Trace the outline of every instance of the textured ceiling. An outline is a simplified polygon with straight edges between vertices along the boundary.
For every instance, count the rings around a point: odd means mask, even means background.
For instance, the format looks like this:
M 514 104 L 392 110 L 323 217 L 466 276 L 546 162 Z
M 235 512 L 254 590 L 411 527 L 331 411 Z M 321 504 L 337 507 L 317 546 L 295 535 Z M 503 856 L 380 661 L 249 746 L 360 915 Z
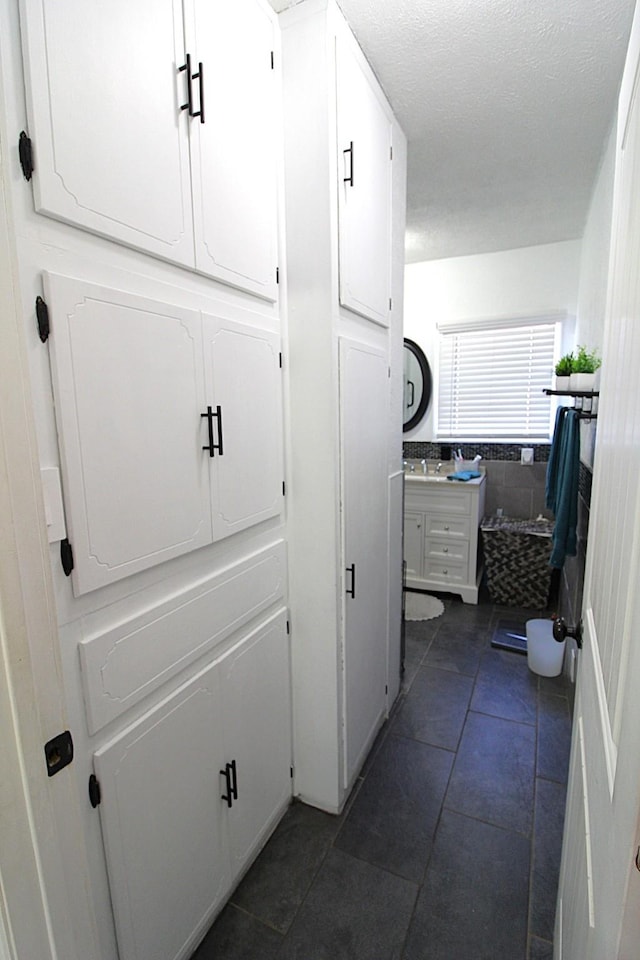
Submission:
M 407 262 L 493 251 L 575 238 L 582 234 L 592 187 L 614 113 L 635 0 L 338 0 L 409 139 Z M 278 13 L 299 0 L 270 0 Z

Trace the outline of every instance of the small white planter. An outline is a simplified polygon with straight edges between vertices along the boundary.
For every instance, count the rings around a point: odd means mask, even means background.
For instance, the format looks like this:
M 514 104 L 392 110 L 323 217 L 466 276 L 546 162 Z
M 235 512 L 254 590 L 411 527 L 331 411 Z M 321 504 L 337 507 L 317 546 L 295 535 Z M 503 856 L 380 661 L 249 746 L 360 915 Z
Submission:
M 554 389 L 557 391 L 568 391 L 570 388 L 570 384 L 571 376 L 557 376 L 557 374 L 554 378 Z
M 595 389 L 596 373 L 573 373 L 570 378 L 570 389 L 574 391 L 591 391 Z

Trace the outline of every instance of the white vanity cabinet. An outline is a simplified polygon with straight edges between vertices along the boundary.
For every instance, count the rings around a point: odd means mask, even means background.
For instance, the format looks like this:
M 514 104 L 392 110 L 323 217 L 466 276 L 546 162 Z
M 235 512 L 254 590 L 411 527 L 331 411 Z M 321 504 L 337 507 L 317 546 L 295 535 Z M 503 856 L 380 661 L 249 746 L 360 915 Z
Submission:
M 287 806 L 291 792 L 290 697 L 286 613 L 282 610 L 235 644 L 124 731 L 94 752 L 93 764 L 100 791 L 99 805 L 120 960 L 187 960 L 231 886 Z
M 413 589 L 434 590 L 459 594 L 465 602 L 476 604 L 482 571 L 478 556 L 479 526 L 484 513 L 485 487 L 485 474 L 475 480 L 465 482 L 436 480 L 409 474 L 405 476 L 404 553 L 406 565 L 406 586 Z
M 115 0 L 106 5 L 90 0 L 32 0 L 22 5 L 29 129 L 35 158 L 34 197 L 37 211 L 188 267 L 272 301 L 277 299 L 277 222 L 278 92 L 273 65 L 275 28 L 273 12 L 263 0 L 233 0 L 232 4 L 197 0 Z
M 282 372 L 280 366 L 280 336 L 262 327 L 263 320 L 251 311 L 221 306 L 218 315 L 150 299 L 127 290 L 49 273 L 44 278 L 51 323 L 50 346 L 66 515 L 74 557 L 73 584 L 77 596 L 281 514 L 283 509 Z

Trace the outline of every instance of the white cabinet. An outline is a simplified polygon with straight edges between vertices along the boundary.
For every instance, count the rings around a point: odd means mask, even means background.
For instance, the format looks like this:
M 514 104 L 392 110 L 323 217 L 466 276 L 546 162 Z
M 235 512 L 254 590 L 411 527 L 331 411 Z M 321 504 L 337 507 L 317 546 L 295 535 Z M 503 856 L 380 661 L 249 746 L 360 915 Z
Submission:
M 338 39 L 336 43 L 336 78 L 339 168 L 343 172 L 338 192 L 339 202 L 339 260 L 341 304 L 372 320 L 388 325 L 391 306 L 391 188 L 392 124 L 383 104 L 379 87 L 361 67 L 349 45 Z
M 295 790 L 305 801 L 334 812 L 341 809 L 398 687 L 400 631 L 401 565 L 388 560 L 400 557 L 400 509 L 390 510 L 391 478 L 401 457 L 401 388 L 401 367 L 394 364 L 402 349 L 402 293 L 406 141 L 381 90 L 334 0 L 295 4 L 280 15 L 284 97 L 289 389 L 291 447 L 290 575 L 293 643 Z
M 388 506 L 386 463 L 386 439 L 380 428 L 387 411 L 388 369 L 385 354 L 350 339 L 340 338 L 340 382 L 342 402 L 341 448 L 343 464 L 343 508 L 345 569 L 346 573 L 344 646 L 345 696 L 345 781 L 351 783 L 361 765 L 385 711 L 388 582 L 387 561 L 388 545 L 386 521 Z
M 285 611 L 281 611 L 187 682 L 122 733 L 94 753 L 94 767 L 100 788 L 100 811 L 119 950 L 121 960 L 173 960 L 187 958 L 244 865 L 270 831 L 289 801 L 291 790 L 290 766 L 291 760 L 289 670 Z
M 484 512 L 485 478 L 484 473 L 481 478 L 464 483 L 456 481 L 441 483 L 407 475 L 405 479 L 405 517 L 404 522 L 405 540 L 406 586 L 414 589 L 437 590 L 459 594 L 466 603 L 478 603 L 478 591 L 482 570 L 478 560 L 478 530 Z
M 236 0 L 232 3 L 211 3 L 183 0 L 115 0 L 107 6 L 82 0 L 36 1 L 22 5 L 30 132 L 35 150 L 34 194 L 36 210 L 204 273 L 270 300 L 277 299 L 277 121 L 273 14 L 262 0 Z
M 105 287 L 77 279 L 46 274 L 45 289 L 52 323 L 51 356 L 66 513 L 74 555 L 73 585 L 78 595 L 219 539 L 281 513 L 283 500 L 282 404 L 279 336 L 259 326 L 260 318 L 248 311 L 234 311 L 247 322 L 186 308 L 145 298 L 126 290 Z

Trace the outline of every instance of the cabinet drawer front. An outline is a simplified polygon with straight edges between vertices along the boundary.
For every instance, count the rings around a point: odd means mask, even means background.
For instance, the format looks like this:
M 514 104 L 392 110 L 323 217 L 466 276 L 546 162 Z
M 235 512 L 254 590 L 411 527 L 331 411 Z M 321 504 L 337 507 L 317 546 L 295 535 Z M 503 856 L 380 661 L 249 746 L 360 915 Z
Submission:
M 425 556 L 428 561 L 435 561 L 440 564 L 446 566 L 449 561 L 453 561 L 462 563 L 466 563 L 468 559 L 469 546 L 468 541 L 457 540 L 437 539 L 429 538 L 425 544 Z
M 424 490 L 419 493 L 409 493 L 406 498 L 406 509 L 413 511 L 420 511 L 431 514 L 442 514 L 452 516 L 467 516 L 471 514 L 471 492 L 459 489 L 460 484 L 452 484 L 447 486 L 446 490 Z
M 436 514 L 436 515 L 427 515 L 425 535 L 429 537 L 436 537 L 444 539 L 469 539 L 470 535 L 470 520 Z
M 467 578 L 467 569 L 466 565 L 458 562 L 452 562 L 427 558 L 425 562 L 424 578 L 428 580 L 438 581 L 442 583 L 454 583 L 456 584 L 465 583 Z

